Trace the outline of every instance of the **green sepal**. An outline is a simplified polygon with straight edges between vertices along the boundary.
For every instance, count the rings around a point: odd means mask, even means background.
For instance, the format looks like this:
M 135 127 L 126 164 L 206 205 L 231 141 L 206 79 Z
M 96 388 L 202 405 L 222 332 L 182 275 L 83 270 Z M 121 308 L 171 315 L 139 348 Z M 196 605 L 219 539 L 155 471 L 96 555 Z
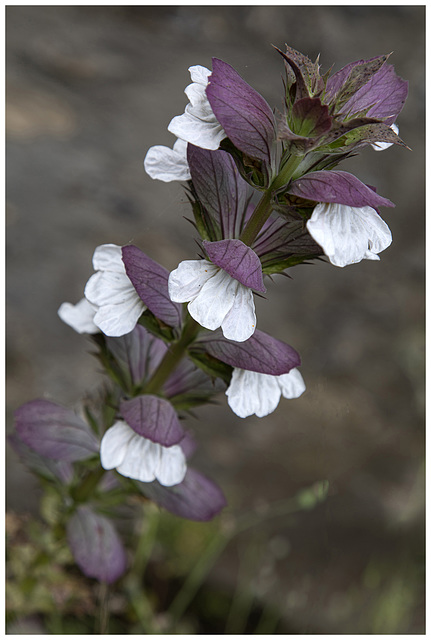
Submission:
M 278 260 L 270 261 L 266 264 L 262 266 L 262 272 L 267 275 L 272 275 L 281 273 L 287 269 L 302 263 L 310 263 L 310 261 L 315 260 L 320 258 L 322 254 L 311 254 L 302 256 L 296 255 L 291 256 L 283 260 Z
M 242 178 L 249 184 L 256 189 L 260 190 L 264 190 L 269 187 L 271 177 L 268 172 L 266 165 L 261 161 L 254 158 L 251 158 L 236 148 L 235 146 L 229 138 L 226 138 L 222 140 L 219 148 L 229 153 L 232 157 Z
M 207 353 L 200 351 L 193 351 L 189 350 L 189 357 L 196 365 L 212 378 L 221 378 L 228 386 L 231 379 L 233 368 Z
M 381 122 L 374 123 L 356 127 L 343 135 L 333 142 L 319 147 L 319 152 L 328 153 L 349 153 L 360 145 L 371 144 L 377 142 L 386 142 L 399 145 L 409 149 L 409 148 L 397 134 L 387 125 Z
M 346 137 L 346 145 L 350 146 L 353 144 L 382 142 L 400 145 L 408 149 L 409 148 L 391 127 L 383 123 L 374 123 L 376 124 L 371 124 L 352 130 Z
M 124 372 L 123 370 L 107 347 L 105 337 L 102 333 L 92 334 L 91 338 L 98 347 L 98 351 L 92 353 L 101 363 L 109 377 L 124 390 L 128 390 L 130 386 L 130 381 L 124 376 Z
M 159 319 L 148 309 L 141 315 L 141 316 L 138 322 L 141 325 L 151 333 L 165 342 L 170 343 L 177 339 L 177 335 L 175 329 L 164 323 Z
M 222 239 L 220 228 L 210 214 L 206 210 L 202 204 L 197 198 L 197 196 L 193 197 L 193 190 L 191 196 L 188 192 L 186 195 L 192 208 L 194 219 L 194 224 L 200 236 L 203 240 L 214 241 Z
M 188 393 L 182 394 L 169 398 L 169 402 L 173 405 L 177 412 L 180 411 L 189 411 L 191 408 L 203 405 L 204 404 L 209 404 L 214 403 L 212 396 L 219 392 L 220 388 L 212 393 L 204 392 L 200 393 Z
M 83 406 L 83 410 L 88 423 L 93 432 L 98 436 L 100 435 L 99 426 L 97 421 L 93 414 L 88 406 L 84 404 Z

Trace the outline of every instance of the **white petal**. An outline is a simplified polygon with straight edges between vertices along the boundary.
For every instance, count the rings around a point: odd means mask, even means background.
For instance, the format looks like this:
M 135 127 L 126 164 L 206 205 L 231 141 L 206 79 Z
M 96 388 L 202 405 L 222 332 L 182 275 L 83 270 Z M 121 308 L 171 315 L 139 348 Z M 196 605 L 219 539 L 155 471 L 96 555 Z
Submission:
M 188 112 L 173 118 L 168 126 L 168 130 L 176 136 L 203 149 L 214 150 L 218 149 L 222 140 L 226 137 L 224 130 L 218 122 L 215 117 L 209 121 L 207 110 L 201 108 L 197 114 Z
M 188 310 L 191 316 L 202 326 L 208 329 L 213 330 L 220 327 L 226 316 L 233 307 L 238 288 L 241 284 L 220 268 L 217 273 L 209 278 L 193 301 L 189 303 Z
M 221 325 L 222 331 L 224 335 L 227 339 L 233 340 L 238 342 L 242 342 L 250 338 L 254 333 L 256 326 L 256 320 L 254 300 L 252 290 L 245 286 L 239 283 L 236 294 L 233 306 L 224 319 Z
M 144 169 L 151 178 L 160 180 L 166 182 L 177 180 L 188 180 L 191 178 L 187 158 L 187 143 L 179 138 L 174 145 L 173 150 L 168 147 L 159 145 L 151 147 L 148 151 L 144 160 Z
M 120 465 L 124 460 L 129 442 L 135 436 L 135 432 L 123 421 L 117 421 L 114 425 L 107 430 L 102 438 L 100 450 L 101 464 L 104 469 L 113 469 Z
M 377 151 L 380 151 L 385 150 L 390 147 L 391 147 L 393 143 L 381 142 L 376 142 L 372 144 L 371 143 L 372 148 Z M 398 135 L 399 131 L 399 127 L 394 123 L 390 128 Z
M 199 65 L 195 65 L 188 68 L 193 83 L 196 83 L 204 85 L 206 87 L 208 83 L 208 78 L 212 72 L 204 66 Z
M 208 77 L 211 73 L 207 68 L 199 66 L 194 66 L 189 68 L 193 83 L 186 87 L 185 91 L 190 103 L 186 106 L 184 114 L 174 117 L 168 125 L 168 130 L 179 138 L 201 148 L 213 150 L 219 149 L 220 141 L 226 138 L 226 134 L 216 118 L 206 95 L 206 87 L 208 83 Z
M 217 273 L 219 269 L 207 260 L 189 260 L 181 262 L 175 270 L 170 273 L 168 281 L 169 295 L 172 301 L 181 303 L 191 301 L 196 297 L 207 280 Z
M 277 376 L 275 376 L 264 374 L 257 374 L 260 375 L 258 386 L 256 392 L 259 399 L 259 409 L 255 412 L 257 417 L 263 417 L 273 412 L 277 408 L 281 395 L 280 385 L 278 385 Z
M 388 226 L 374 209 L 370 207 L 364 207 L 356 210 L 357 215 L 361 218 L 364 227 L 367 231 L 369 244 L 367 254 L 371 253 L 377 254 L 386 249 L 392 243 L 392 235 Z M 378 255 L 372 258 L 368 255 L 364 255 L 367 259 L 378 259 Z
M 195 116 L 212 122 L 216 121 L 216 119 L 206 95 L 206 85 L 194 83 L 185 88 L 185 92 L 189 100 L 189 104 L 185 108 L 185 113 L 190 113 Z
M 252 415 L 255 411 L 257 407 L 256 397 L 253 392 L 249 393 L 249 383 L 248 376 L 251 372 L 238 368 L 234 368 L 229 386 L 226 392 L 228 403 L 233 412 L 242 418 Z
M 390 231 L 386 224 L 371 207 L 363 207 L 357 208 L 344 205 L 319 203 L 315 208 L 311 217 L 307 224 L 307 229 L 315 241 L 322 247 L 332 264 L 340 267 L 359 262 L 365 258 L 369 259 L 369 251 L 375 254 L 381 251 L 389 245 L 392 239 Z
M 376 143 L 372 143 L 371 146 L 375 151 L 380 151 L 385 150 L 390 147 L 391 147 L 393 143 L 381 142 L 374 142 Z
M 113 271 L 99 271 L 90 277 L 85 287 L 84 294 L 88 301 L 92 304 L 99 307 L 106 304 L 120 304 L 132 296 L 139 298 L 138 294 L 134 288 L 132 283 L 126 274 L 111 272 Z
M 305 384 L 303 378 L 298 369 L 294 368 L 289 373 L 277 376 L 277 380 L 281 390 L 282 396 L 288 399 L 298 398 L 306 389 Z
M 380 261 L 380 257 L 376 254 L 372 253 L 371 251 L 367 251 L 365 255 L 364 254 L 364 259 L 372 260 L 376 261 Z
M 95 323 L 105 335 L 112 337 L 119 337 L 131 332 L 135 327 L 138 320 L 146 308 L 139 296 L 130 294 L 131 295 L 120 304 L 105 304 L 99 308 L 94 318 Z
M 259 417 L 264 417 L 275 410 L 279 402 L 281 395 L 281 389 L 277 382 L 277 376 L 273 376 L 235 368 L 234 369 L 229 387 L 226 392 L 228 399 L 228 403 L 232 410 L 240 417 L 244 418 L 253 414 Z
M 158 465 L 160 452 L 157 444 L 135 433 L 129 442 L 124 460 L 117 468 L 118 472 L 123 475 L 143 482 L 151 482 L 156 479 L 155 470 Z
M 79 333 L 84 333 L 93 334 L 98 332 L 99 328 L 95 325 L 94 320 L 96 309 L 88 302 L 86 298 L 82 298 L 76 305 L 64 301 L 58 310 L 58 314 L 62 321 L 70 326 Z
M 118 337 L 126 334 L 133 330 L 140 316 L 146 308 L 125 272 L 108 270 L 95 272 L 87 282 L 84 293 L 86 298 L 97 310 L 93 319 L 95 325 L 106 335 L 113 337 Z
M 123 263 L 121 246 L 110 244 L 106 244 L 97 247 L 93 255 L 93 266 L 96 271 L 102 270 L 103 271 L 112 271 L 121 273 L 125 273 L 125 268 Z
M 185 456 L 180 446 L 176 445 L 169 447 L 160 446 L 160 454 L 159 463 L 155 471 L 156 478 L 163 486 L 172 486 L 180 483 L 184 479 L 187 469 Z

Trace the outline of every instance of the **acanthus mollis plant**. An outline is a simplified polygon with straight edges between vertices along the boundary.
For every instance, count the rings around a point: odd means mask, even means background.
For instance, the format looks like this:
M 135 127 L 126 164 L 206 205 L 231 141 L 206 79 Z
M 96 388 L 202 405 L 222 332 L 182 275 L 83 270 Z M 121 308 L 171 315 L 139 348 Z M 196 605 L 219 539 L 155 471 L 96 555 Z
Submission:
M 284 113 L 278 113 L 226 63 L 214 58 L 212 71 L 200 66 L 190 67 L 192 83 L 185 89 L 189 102 L 183 115 L 174 117 L 168 128 L 177 138 L 172 149 L 160 146 L 150 148 L 143 163 L 149 176 L 163 181 L 184 180 L 194 226 L 198 235 L 199 255 L 181 263 L 170 273 L 135 246 L 99 245 L 93 255 L 94 274 L 87 282 L 82 300 L 75 304 L 63 303 L 58 314 L 71 328 L 90 337 L 98 358 L 111 382 L 95 404 L 83 403 L 81 415 L 47 400 L 30 401 L 16 411 L 16 431 L 11 442 L 28 466 L 55 488 L 58 501 L 59 526 L 66 536 L 78 564 L 86 574 L 108 583 L 120 577 L 128 567 L 124 546 L 111 518 L 125 497 L 140 494 L 178 516 L 206 522 L 219 513 L 227 503 L 219 486 L 188 463 L 196 445 L 194 437 L 183 425 L 183 419 L 197 406 L 210 402 L 224 389 L 229 407 L 240 417 L 264 417 L 276 409 L 281 397 L 297 398 L 306 390 L 296 349 L 257 328 L 254 296 L 266 293 L 265 279 L 299 264 L 327 257 L 334 266 L 345 266 L 365 259 L 379 260 L 379 255 L 391 242 L 391 233 L 378 210 L 393 203 L 349 173 L 335 169 L 339 163 L 368 145 L 379 151 L 395 143 L 404 146 L 395 123 L 407 96 L 407 83 L 396 75 L 386 56 L 354 62 L 335 74 L 320 74 L 320 65 L 287 46 L 285 52 L 278 50 L 285 62 Z

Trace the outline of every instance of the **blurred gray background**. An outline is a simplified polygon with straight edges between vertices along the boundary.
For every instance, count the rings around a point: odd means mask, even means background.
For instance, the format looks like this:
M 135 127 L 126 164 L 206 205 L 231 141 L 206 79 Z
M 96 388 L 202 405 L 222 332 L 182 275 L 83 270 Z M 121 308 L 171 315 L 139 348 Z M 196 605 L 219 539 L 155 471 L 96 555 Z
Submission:
M 268 286 L 267 300 L 258 300 L 258 327 L 293 345 L 301 354 L 307 391 L 300 399 L 281 402 L 276 412 L 266 419 L 234 417 L 221 395 L 219 406 L 198 410 L 199 420 L 188 421 L 200 444 L 195 464 L 221 483 L 234 512 L 244 506 L 260 508 L 325 478 L 331 483 L 327 503 L 294 519 L 279 519 L 269 533 L 268 554 L 274 560 L 259 569 L 268 573 L 261 595 L 278 605 L 296 633 L 423 633 L 424 283 L 424 10 L 423 6 L 129 6 L 8 6 L 7 17 L 7 344 L 8 366 L 7 406 L 9 430 L 14 409 L 24 402 L 41 396 L 71 406 L 102 380 L 96 360 L 89 354 L 90 343 L 59 320 L 56 311 L 63 301 L 77 302 L 92 271 L 91 258 L 96 245 L 133 243 L 169 269 L 197 256 L 192 227 L 184 219 L 190 212 L 181 184 L 153 181 L 143 172 L 142 161 L 149 146 L 174 143 L 166 128 L 171 118 L 184 111 L 190 64 L 211 67 L 211 56 L 229 62 L 273 106 L 282 107 L 282 61 L 271 45 L 282 48 L 285 42 L 314 59 L 318 54 L 324 71 L 334 64 L 334 72 L 350 61 L 390 52 L 397 73 L 410 82 L 410 95 L 398 121 L 401 136 L 413 151 L 393 147 L 379 154 L 368 148 L 342 166 L 397 205 L 381 211 L 393 234 L 393 242 L 377 262 L 368 261 L 342 269 L 323 263 L 291 269 L 292 279 L 277 277 Z M 37 510 L 37 492 L 30 476 L 8 451 L 8 508 L 17 511 Z M 236 547 L 230 548 L 214 570 L 212 578 L 228 588 L 235 580 Z

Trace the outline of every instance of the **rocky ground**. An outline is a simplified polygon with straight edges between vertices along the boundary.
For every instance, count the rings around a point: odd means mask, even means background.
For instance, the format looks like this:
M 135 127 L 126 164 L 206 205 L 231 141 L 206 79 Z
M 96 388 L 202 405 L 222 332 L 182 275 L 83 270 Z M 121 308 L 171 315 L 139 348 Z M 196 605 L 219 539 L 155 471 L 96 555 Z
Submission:
M 410 96 L 399 119 L 400 135 L 413 151 L 393 147 L 382 154 L 369 149 L 343 166 L 397 204 L 381 212 L 395 238 L 379 263 L 370 261 L 342 269 L 323 263 L 293 269 L 291 279 L 277 278 L 268 287 L 267 299 L 258 303 L 259 327 L 292 344 L 301 354 L 307 391 L 299 400 L 282 402 L 275 413 L 266 419 L 236 419 L 220 396 L 220 405 L 199 411 L 200 420 L 190 421 L 201 445 L 196 464 L 220 481 L 234 510 L 248 504 L 260 509 L 323 478 L 330 481 L 330 496 L 324 504 L 298 518 L 278 521 L 268 529 L 268 547 L 274 562 L 255 567 L 263 597 L 277 604 L 296 633 L 423 633 L 424 291 L 424 11 L 422 6 L 250 6 L 164 7 L 8 6 L 7 13 L 7 286 L 8 422 L 10 430 L 13 410 L 26 401 L 42 396 L 70 406 L 100 381 L 97 363 L 88 353 L 89 344 L 58 319 L 56 311 L 63 301 L 77 302 L 92 271 L 91 256 L 97 244 L 132 242 L 171 270 L 183 259 L 196 257 L 191 227 L 184 219 L 189 210 L 181 185 L 153 181 L 143 172 L 142 161 L 149 146 L 174 142 L 166 127 L 172 117 L 183 112 L 189 65 L 200 64 L 210 67 L 213 55 L 228 62 L 273 105 L 282 106 L 282 63 L 270 44 L 282 47 L 285 42 L 314 59 L 320 52 L 322 67 L 338 69 L 348 62 L 390 52 L 398 74 L 410 82 Z M 8 508 L 17 511 L 35 510 L 36 494 L 31 479 L 8 451 Z M 212 579 L 227 587 L 234 584 L 238 547 L 231 546 L 214 570 Z

